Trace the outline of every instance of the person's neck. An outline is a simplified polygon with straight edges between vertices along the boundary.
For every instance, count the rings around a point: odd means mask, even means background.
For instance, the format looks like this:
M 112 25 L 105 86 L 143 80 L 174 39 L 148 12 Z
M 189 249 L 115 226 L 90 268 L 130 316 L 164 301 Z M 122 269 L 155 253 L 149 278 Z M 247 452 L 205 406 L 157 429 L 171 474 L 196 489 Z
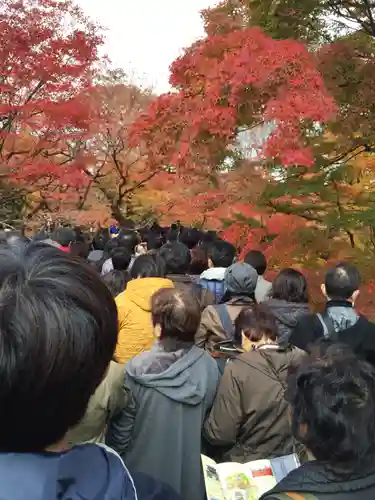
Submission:
M 327 307 L 354 307 L 354 304 L 352 300 L 348 299 L 336 299 L 328 298 L 327 303 Z
M 62 439 L 57 443 L 53 445 L 46 447 L 45 450 L 46 452 L 55 453 L 61 453 L 69 450 L 71 447 L 68 443 L 66 439 L 66 437 L 65 437 Z

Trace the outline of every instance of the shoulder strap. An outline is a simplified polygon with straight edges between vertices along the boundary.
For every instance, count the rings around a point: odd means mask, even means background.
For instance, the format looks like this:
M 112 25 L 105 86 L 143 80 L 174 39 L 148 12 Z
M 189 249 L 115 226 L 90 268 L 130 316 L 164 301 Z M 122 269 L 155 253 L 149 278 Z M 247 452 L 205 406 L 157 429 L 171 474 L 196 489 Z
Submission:
M 234 336 L 235 330 L 233 322 L 230 316 L 226 305 L 224 304 L 220 304 L 215 306 L 214 307 L 218 314 L 222 325 L 229 339 L 234 339 Z
M 324 338 L 329 339 L 333 340 L 331 341 L 336 341 L 338 336 L 337 337 L 337 333 L 335 330 L 333 321 L 327 313 L 321 314 L 322 313 L 317 313 L 316 317 L 317 316 L 323 327 L 323 330 Z

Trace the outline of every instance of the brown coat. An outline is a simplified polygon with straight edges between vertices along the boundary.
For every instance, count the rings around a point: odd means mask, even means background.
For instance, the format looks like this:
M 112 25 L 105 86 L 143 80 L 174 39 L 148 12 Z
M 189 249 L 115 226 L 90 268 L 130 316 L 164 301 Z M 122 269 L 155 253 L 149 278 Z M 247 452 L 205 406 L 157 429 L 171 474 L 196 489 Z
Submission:
M 195 344 L 200 347 L 210 352 L 214 352 L 214 346 L 219 342 L 228 340 L 228 334 L 225 330 L 222 324 L 218 313 L 214 306 L 208 306 L 203 312 L 201 319 L 200 325 L 195 338 Z M 234 298 L 229 301 L 226 304 L 229 315 L 233 322 L 234 322 L 243 308 L 254 303 L 250 300 L 246 301 L 246 299 Z
M 106 426 L 109 420 L 114 414 L 127 406 L 131 400 L 131 396 L 129 390 L 124 386 L 125 372 L 125 366 L 111 361 L 106 376 L 91 398 L 85 415 L 82 421 L 75 427 L 68 431 L 67 439 L 68 443 L 72 446 L 87 442 L 104 443 Z
M 204 427 L 204 434 L 210 443 L 225 448 L 223 460 L 244 463 L 249 461 L 285 455 L 292 452 L 294 443 L 291 433 L 288 415 L 288 405 L 284 398 L 284 393 L 289 367 L 300 363 L 304 353 L 296 348 L 268 348 L 245 353 L 228 363 L 221 381 L 213 407 Z

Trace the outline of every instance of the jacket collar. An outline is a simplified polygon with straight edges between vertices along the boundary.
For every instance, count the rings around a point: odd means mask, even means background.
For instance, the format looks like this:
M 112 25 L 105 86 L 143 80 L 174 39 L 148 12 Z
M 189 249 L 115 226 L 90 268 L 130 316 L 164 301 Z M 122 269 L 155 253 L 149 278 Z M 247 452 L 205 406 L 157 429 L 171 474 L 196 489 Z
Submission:
M 375 464 L 365 467 L 359 472 L 348 473 L 344 475 L 335 472 L 328 464 L 314 461 L 304 463 L 301 467 L 293 471 L 272 490 L 272 493 L 291 492 L 302 492 L 316 494 L 352 493 L 354 498 L 360 498 L 360 490 L 366 490 L 373 489 L 375 498 Z
M 353 304 L 351 302 L 344 300 L 331 300 L 326 303 L 326 309 L 334 307 L 342 307 L 353 308 Z

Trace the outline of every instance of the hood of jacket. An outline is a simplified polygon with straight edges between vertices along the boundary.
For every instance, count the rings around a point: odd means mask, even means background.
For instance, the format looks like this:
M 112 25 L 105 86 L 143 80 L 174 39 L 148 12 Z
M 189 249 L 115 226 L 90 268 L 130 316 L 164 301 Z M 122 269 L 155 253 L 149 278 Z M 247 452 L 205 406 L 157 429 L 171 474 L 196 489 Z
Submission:
M 362 498 L 361 493 L 370 490 L 374 493 L 366 499 L 375 497 L 375 466 L 369 469 L 363 471 L 359 474 L 351 474 L 347 476 L 337 475 L 328 465 L 313 461 L 304 463 L 300 468 L 293 471 L 284 479 L 270 492 L 263 497 L 272 497 L 272 493 L 291 492 L 302 492 L 317 495 L 321 494 L 334 496 L 336 493 L 339 500 L 339 494 L 349 493 L 353 494 L 353 498 Z
M 309 314 L 309 308 L 308 304 L 302 303 L 293 303 L 282 300 L 275 299 L 271 299 L 264 303 L 271 309 L 271 310 L 276 319 L 288 327 L 293 328 L 295 327 L 300 317 Z
M 360 317 L 350 302 L 329 301 L 327 304 L 326 312 L 333 322 L 334 328 L 336 332 L 340 332 L 347 329 L 351 327 L 357 323 Z
M 200 277 L 201 280 L 206 280 L 210 281 L 213 280 L 220 281 L 224 281 L 225 274 L 226 270 L 226 268 L 219 267 L 217 268 L 212 268 L 208 269 L 201 274 Z
M 163 288 L 173 288 L 173 284 L 170 280 L 162 278 L 139 278 L 129 282 L 125 291 L 123 294 L 124 299 L 132 302 L 144 311 L 151 312 L 151 297 L 159 290 Z
M 207 384 L 205 380 L 208 376 L 207 372 L 199 361 L 207 355 L 203 350 L 195 346 L 182 346 L 176 350 L 172 351 L 166 351 L 160 343 L 156 343 L 149 352 L 142 353 L 127 363 L 126 368 L 127 375 L 141 386 L 154 389 L 170 399 L 182 403 L 194 406 L 200 404 L 205 396 Z M 195 370 L 202 372 L 200 377 L 193 378 L 190 373 Z
M 0 453 L 0 499 L 5 500 L 99 500 L 137 500 L 133 482 L 119 457 L 105 448 L 91 444 L 76 447 L 65 453 L 42 453 L 38 454 L 26 453 Z

